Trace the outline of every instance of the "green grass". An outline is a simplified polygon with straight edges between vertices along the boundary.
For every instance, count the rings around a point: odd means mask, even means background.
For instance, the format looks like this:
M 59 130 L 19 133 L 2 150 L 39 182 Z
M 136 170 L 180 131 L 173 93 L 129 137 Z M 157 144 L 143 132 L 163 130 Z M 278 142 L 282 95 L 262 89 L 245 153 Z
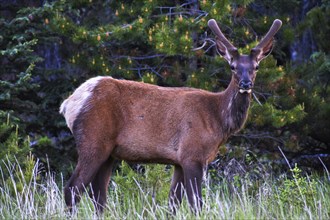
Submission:
M 113 183 L 109 189 L 107 206 L 103 216 L 95 215 L 92 201 L 85 195 L 74 212 L 70 214 L 65 205 L 62 191 L 64 181 L 61 176 L 49 173 L 44 173 L 40 175 L 42 170 L 37 162 L 31 171 L 32 177 L 25 179 L 24 174 L 17 163 L 5 162 L 0 171 L 0 219 L 104 219 L 168 219 L 171 215 L 168 209 L 167 200 L 163 195 L 168 192 L 169 179 L 165 178 L 166 185 L 159 185 L 155 190 L 153 182 L 158 175 L 145 175 L 142 180 L 141 174 L 135 174 L 127 178 L 128 183 L 122 185 Z M 304 219 L 330 219 L 330 184 L 328 179 L 314 175 L 310 176 L 303 176 L 298 168 L 294 168 L 292 173 L 293 178 L 286 177 L 263 179 L 259 185 L 243 182 L 232 187 L 224 181 L 218 185 L 210 185 L 208 179 L 204 185 L 203 192 L 204 207 L 202 211 L 196 216 L 192 214 L 185 199 L 174 219 Z M 162 176 L 170 176 L 170 171 L 163 169 L 166 174 Z M 5 173 L 9 173 L 9 177 L 5 178 Z M 120 177 L 122 183 L 126 178 Z M 162 195 L 158 198 L 156 194 Z M 116 175 L 124 175 L 120 173 Z

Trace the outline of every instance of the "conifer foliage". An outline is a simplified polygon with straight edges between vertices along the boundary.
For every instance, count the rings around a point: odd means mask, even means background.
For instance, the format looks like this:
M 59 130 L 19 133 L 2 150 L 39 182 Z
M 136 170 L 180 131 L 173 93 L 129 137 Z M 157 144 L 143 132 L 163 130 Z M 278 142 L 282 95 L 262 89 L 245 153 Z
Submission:
M 257 152 L 270 151 L 271 155 L 279 144 L 287 151 L 299 152 L 307 137 L 313 139 L 312 143 L 322 147 L 323 152 L 329 152 L 329 139 L 316 138 L 313 132 L 320 129 L 314 119 L 322 121 L 328 112 L 328 83 L 319 88 L 316 75 L 310 76 L 303 71 L 311 67 L 302 65 L 297 67 L 290 63 L 289 46 L 294 40 L 294 27 L 291 23 L 289 12 L 277 1 L 271 2 L 278 12 L 267 10 L 268 1 L 263 2 L 250 0 L 201 0 L 179 1 L 157 0 L 135 1 L 105 1 L 85 0 L 44 2 L 41 6 L 27 0 L 25 4 L 13 3 L 6 3 L 1 12 L 5 15 L 0 20 L 0 53 L 1 57 L 0 82 L 0 120 L 18 125 L 22 137 L 31 136 L 31 150 L 40 158 L 45 159 L 49 154 L 50 165 L 62 171 L 68 169 L 62 165 L 74 162 L 74 147 L 71 136 L 62 117 L 58 113 L 58 108 L 62 100 L 72 93 L 85 79 L 98 75 L 108 75 L 116 78 L 140 81 L 165 86 L 185 86 L 205 89 L 214 92 L 224 90 L 230 81 L 230 70 L 227 63 L 216 53 L 214 36 L 207 26 L 207 21 L 212 18 L 217 20 L 226 36 L 239 48 L 241 53 L 248 53 L 268 29 L 274 19 L 279 18 L 284 21 L 283 31 L 279 32 L 273 53 L 262 62 L 258 73 L 254 95 L 255 99 L 250 110 L 249 122 L 243 132 L 232 138 L 230 144 L 238 144 L 247 149 L 258 148 Z M 329 57 L 327 45 L 322 41 L 319 46 L 321 53 L 314 54 L 311 60 L 316 66 L 320 63 L 321 67 L 313 70 L 327 79 Z M 327 1 L 323 1 L 322 6 L 311 12 L 307 21 L 297 28 L 302 31 L 309 27 L 319 17 L 329 13 Z M 0 140 L 4 142 L 6 130 L 2 125 L 0 133 Z M 292 0 L 286 3 L 298 8 L 299 4 Z M 315 36 L 322 39 L 328 29 Z M 316 105 L 321 107 L 320 114 L 316 113 Z M 330 128 L 327 120 L 322 126 Z M 299 84 L 302 78 L 307 84 Z

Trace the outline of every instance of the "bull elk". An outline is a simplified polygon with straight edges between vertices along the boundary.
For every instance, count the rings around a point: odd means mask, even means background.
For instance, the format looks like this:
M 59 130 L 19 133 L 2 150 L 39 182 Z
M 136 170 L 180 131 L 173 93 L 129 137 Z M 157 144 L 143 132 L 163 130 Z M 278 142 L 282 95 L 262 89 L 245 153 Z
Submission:
M 198 89 L 188 88 L 166 88 L 148 84 L 99 76 L 88 80 L 75 90 L 73 94 L 63 102 L 60 108 L 60 113 L 64 115 L 67 124 L 75 139 L 78 153 L 78 162 L 75 170 L 64 189 L 66 203 L 70 208 L 80 200 L 79 193 L 90 184 L 96 210 L 103 212 L 106 201 L 106 194 L 115 159 L 125 160 L 130 162 L 172 164 L 174 169 L 169 196 L 170 206 L 175 209 L 182 201 L 183 191 L 185 191 L 190 205 L 193 211 L 198 211 L 202 208 L 201 187 L 204 168 L 216 157 L 219 146 L 225 143 L 229 136 L 241 129 L 246 120 L 251 100 L 251 93 L 260 61 L 271 52 L 273 44 L 273 38 L 283 23 L 276 18 L 267 34 L 256 47 L 252 49 L 249 55 L 240 55 L 237 49 L 228 41 L 219 28 L 215 20 L 211 19 L 208 24 L 216 36 L 216 43 L 218 51 L 229 63 L 232 74 L 231 81 L 225 91 L 214 93 Z

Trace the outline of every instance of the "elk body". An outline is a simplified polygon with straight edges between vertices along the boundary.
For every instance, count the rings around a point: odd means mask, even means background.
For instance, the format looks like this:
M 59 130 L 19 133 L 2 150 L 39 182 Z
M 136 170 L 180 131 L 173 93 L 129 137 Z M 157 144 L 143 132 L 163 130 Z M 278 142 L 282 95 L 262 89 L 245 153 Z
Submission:
M 219 52 L 228 62 L 232 70 L 232 77 L 229 85 L 224 92 L 214 93 L 198 89 L 186 88 L 166 88 L 148 84 L 122 80 L 117 80 L 110 77 L 97 77 L 90 79 L 84 83 L 67 99 L 61 104 L 60 111 L 64 116 L 76 142 L 78 154 L 78 163 L 64 190 L 66 204 L 70 207 L 79 201 L 79 193 L 90 184 L 95 206 L 98 211 L 102 211 L 106 202 L 106 194 L 114 162 L 117 159 L 133 162 L 171 164 L 175 166 L 170 191 L 170 206 L 174 208 L 181 203 L 184 190 L 190 205 L 195 212 L 202 207 L 201 186 L 204 168 L 216 157 L 219 146 L 223 144 L 230 135 L 240 130 L 246 120 L 251 98 L 251 94 L 259 62 L 271 52 L 274 36 L 282 24 L 281 20 L 275 20 L 272 26 L 266 35 L 256 47 L 252 49 L 250 55 L 240 55 L 237 50 L 225 37 L 220 30 L 215 20 L 211 19 L 208 24 L 217 38 L 217 48 Z

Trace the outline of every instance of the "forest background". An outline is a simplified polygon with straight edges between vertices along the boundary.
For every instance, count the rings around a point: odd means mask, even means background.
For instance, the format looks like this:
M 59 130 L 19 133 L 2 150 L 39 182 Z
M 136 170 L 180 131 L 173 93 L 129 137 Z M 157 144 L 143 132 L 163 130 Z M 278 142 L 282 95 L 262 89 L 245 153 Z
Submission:
M 217 20 L 223 32 L 241 52 L 247 53 L 267 31 L 275 18 L 283 20 L 283 27 L 277 35 L 274 49 L 271 55 L 261 63 L 254 91 L 254 100 L 250 109 L 248 121 L 243 130 L 231 138 L 225 145 L 220 147 L 217 159 L 210 165 L 210 169 L 214 168 L 216 177 L 223 175 L 230 165 L 239 163 L 245 169 L 257 173 L 261 166 L 270 172 L 281 172 L 286 163 L 281 153 L 281 149 L 292 164 L 296 163 L 306 171 L 323 169 L 323 164 L 330 168 L 330 101 L 329 92 L 330 68 L 329 45 L 330 33 L 330 0 L 264 0 L 213 0 L 169 1 L 165 0 L 123 1 L 108 0 L 104 1 L 86 0 L 62 1 L 36 1 L 24 0 L 8 1 L 0 0 L 0 159 L 17 160 L 22 167 L 28 166 L 31 153 L 33 158 L 45 163 L 49 170 L 63 173 L 64 179 L 68 178 L 76 162 L 77 155 L 73 139 L 63 117 L 58 113 L 60 103 L 72 93 L 86 79 L 99 75 L 107 75 L 120 79 L 127 79 L 169 87 L 182 86 L 200 88 L 215 92 L 224 90 L 230 81 L 230 70 L 228 64 L 216 52 L 213 34 L 207 26 L 207 21 L 212 18 Z

